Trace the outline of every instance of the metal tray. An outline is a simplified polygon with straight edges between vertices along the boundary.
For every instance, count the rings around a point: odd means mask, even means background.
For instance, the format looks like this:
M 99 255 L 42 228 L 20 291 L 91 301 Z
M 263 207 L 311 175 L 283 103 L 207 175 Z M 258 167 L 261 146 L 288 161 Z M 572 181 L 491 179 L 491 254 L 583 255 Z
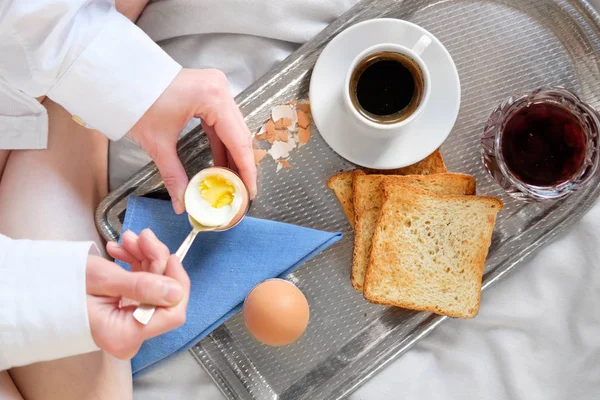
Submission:
M 485 121 L 494 107 L 511 94 L 547 85 L 561 85 L 574 90 L 593 106 L 600 107 L 600 16 L 584 0 L 500 0 L 496 1 L 454 0 L 441 1 L 429 0 L 364 0 L 289 57 L 278 67 L 243 92 L 237 99 L 251 129 L 258 129 L 268 117 L 271 107 L 292 99 L 306 98 L 311 70 L 320 52 L 330 39 L 346 27 L 362 20 L 384 16 L 410 20 L 428 29 L 444 43 L 454 58 L 461 78 L 463 100 L 459 117 L 451 135 L 441 149 L 450 170 L 475 175 L 479 193 L 502 197 L 506 205 L 499 217 L 484 275 L 483 290 L 497 282 L 524 259 L 582 217 L 600 194 L 599 178 L 567 200 L 548 204 L 524 204 L 508 198 L 484 171 L 479 154 L 479 140 Z M 250 215 L 331 231 L 344 231 L 345 239 L 304 265 L 290 277 L 308 297 L 312 313 L 308 332 L 298 343 L 284 348 L 268 348 L 250 339 L 238 314 L 194 347 L 191 351 L 229 399 L 337 399 L 345 397 L 447 319 L 439 316 L 371 305 L 352 289 L 349 278 L 353 237 L 352 232 L 337 202 L 325 185 L 327 178 L 338 171 L 353 166 L 337 156 L 316 133 L 311 143 L 292 154 L 293 168 L 276 173 L 274 162 L 262 161 L 260 173 L 260 196 L 252 205 Z M 149 164 L 104 200 L 97 211 L 97 223 L 105 239 L 117 239 L 127 198 L 130 194 L 158 197 L 167 196 L 154 166 Z M 180 141 L 180 155 L 189 174 L 211 163 L 207 139 L 196 129 Z

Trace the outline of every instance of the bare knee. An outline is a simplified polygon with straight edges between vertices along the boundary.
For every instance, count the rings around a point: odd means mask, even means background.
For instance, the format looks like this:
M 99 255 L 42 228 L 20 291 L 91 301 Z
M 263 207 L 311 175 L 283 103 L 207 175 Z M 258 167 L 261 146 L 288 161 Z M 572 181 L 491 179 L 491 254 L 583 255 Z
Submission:
M 94 224 L 94 212 L 96 207 L 107 192 L 107 166 L 108 140 L 97 132 L 84 128 L 72 121 L 71 117 L 63 108 L 47 99 L 43 104 L 47 108 L 49 116 L 49 133 L 48 148 L 44 150 L 28 150 L 12 151 L 8 157 L 0 185 L 0 232 L 10 237 L 17 238 L 63 240 L 94 240 L 101 246 L 100 240 Z
M 4 168 L 8 159 L 10 152 L 9 150 L 0 150 L 0 180 L 2 179 L 2 175 L 4 170 Z
M 10 374 L 16 386 L 25 399 L 92 400 L 132 399 L 132 384 L 130 362 L 118 360 L 106 353 L 98 351 L 93 353 L 40 363 L 12 369 Z
M 148 4 L 149 0 L 116 0 L 115 5 L 117 10 L 128 18 L 134 22 L 138 19 L 146 5 Z
M 0 399 L 5 400 L 23 400 L 23 398 L 18 390 L 15 385 L 7 371 L 0 371 Z

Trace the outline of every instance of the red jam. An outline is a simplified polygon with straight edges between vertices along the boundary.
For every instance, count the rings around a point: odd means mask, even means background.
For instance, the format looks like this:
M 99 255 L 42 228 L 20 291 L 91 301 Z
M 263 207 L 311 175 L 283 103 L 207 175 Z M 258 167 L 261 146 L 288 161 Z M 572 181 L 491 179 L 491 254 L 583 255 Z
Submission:
M 546 187 L 555 186 L 571 179 L 580 171 L 584 163 L 587 148 L 585 131 L 579 120 L 566 108 L 552 103 L 540 103 L 531 105 L 520 110 L 513 114 L 507 122 L 503 131 L 500 146 L 506 165 L 511 173 L 518 179 L 524 183 L 534 186 Z

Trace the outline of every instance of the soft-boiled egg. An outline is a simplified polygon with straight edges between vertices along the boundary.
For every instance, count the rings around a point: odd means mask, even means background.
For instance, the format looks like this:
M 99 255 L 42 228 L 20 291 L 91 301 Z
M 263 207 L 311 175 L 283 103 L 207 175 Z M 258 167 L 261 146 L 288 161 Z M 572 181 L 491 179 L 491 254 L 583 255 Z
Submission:
M 280 279 L 270 279 L 255 286 L 248 295 L 243 305 L 243 315 L 246 326 L 252 335 L 262 343 L 272 346 L 282 346 L 290 344 L 300 338 L 306 329 L 309 321 L 309 306 L 306 297 L 293 283 Z
M 201 171 L 191 179 L 185 193 L 185 207 L 190 216 L 202 225 L 210 227 L 221 227 L 226 226 L 245 214 L 248 203 L 248 193 L 241 179 L 233 172 L 227 169 L 218 167 L 212 167 Z

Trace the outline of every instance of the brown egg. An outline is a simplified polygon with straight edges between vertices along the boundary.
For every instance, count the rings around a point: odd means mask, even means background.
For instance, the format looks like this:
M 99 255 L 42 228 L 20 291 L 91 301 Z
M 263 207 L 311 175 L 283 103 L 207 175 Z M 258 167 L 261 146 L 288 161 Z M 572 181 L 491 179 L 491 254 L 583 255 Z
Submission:
M 307 300 L 303 293 L 293 283 L 280 279 L 270 279 L 255 286 L 246 298 L 243 309 L 245 324 L 252 335 L 263 344 L 274 346 L 282 346 L 290 344 L 300 338 L 306 329 L 309 319 L 309 308 Z

